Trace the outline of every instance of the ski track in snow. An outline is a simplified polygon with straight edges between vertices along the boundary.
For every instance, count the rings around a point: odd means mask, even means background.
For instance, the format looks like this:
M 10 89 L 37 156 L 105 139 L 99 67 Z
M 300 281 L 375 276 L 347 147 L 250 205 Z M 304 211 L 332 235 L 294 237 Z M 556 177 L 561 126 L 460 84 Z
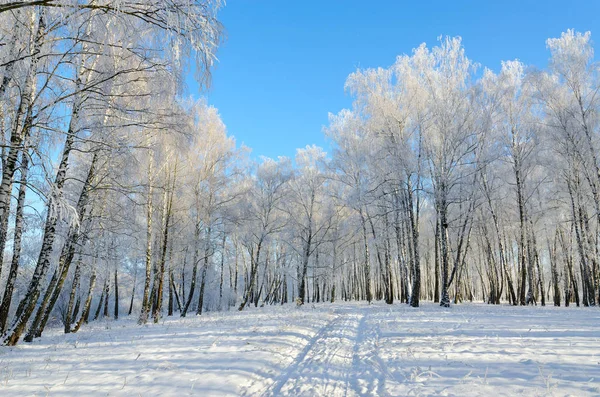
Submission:
M 49 329 L 41 339 L 11 348 L 0 347 L 0 396 L 158 396 L 477 396 L 600 396 L 600 308 L 513 307 L 464 304 L 447 309 L 428 302 L 416 310 L 403 304 L 325 303 L 297 308 L 293 305 L 250 309 L 243 312 L 209 313 L 200 317 L 168 318 L 158 324 L 136 325 L 134 318 L 115 321 L 108 320 L 91 323 L 76 334 L 62 335 L 59 328 Z

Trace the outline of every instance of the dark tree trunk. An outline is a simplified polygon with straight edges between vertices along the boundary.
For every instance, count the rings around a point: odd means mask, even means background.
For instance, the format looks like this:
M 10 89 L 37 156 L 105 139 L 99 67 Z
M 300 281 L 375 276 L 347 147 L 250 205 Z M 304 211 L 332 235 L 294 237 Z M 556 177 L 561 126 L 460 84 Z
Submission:
M 439 196 L 438 211 L 440 226 L 440 235 L 441 257 L 442 289 L 441 293 L 440 306 L 446 307 L 450 307 L 450 301 L 448 293 L 448 243 L 447 238 L 448 228 L 447 213 L 446 190 L 445 186 L 441 183 Z
M 203 310 L 204 302 L 204 297 L 206 281 L 207 272 L 209 264 L 209 259 L 211 252 L 210 247 L 211 241 L 210 243 L 211 235 L 211 227 L 209 226 L 206 232 L 205 248 L 204 253 L 202 273 L 202 276 L 199 293 L 198 306 L 196 312 L 197 315 L 201 315 Z
M 173 288 L 172 273 L 170 270 L 169 274 L 168 293 L 168 311 L 167 315 L 172 317 L 173 313 Z
M 364 259 L 364 265 L 365 291 L 365 297 L 368 303 L 371 303 L 372 299 L 371 280 L 370 254 L 369 251 L 368 240 L 366 226 L 366 221 L 363 213 L 361 209 L 360 214 L 363 233 Z
M 119 303 L 118 282 L 118 271 L 116 267 L 115 266 L 114 277 L 114 287 L 115 291 L 114 294 L 115 298 L 114 303 L 114 319 L 118 321 L 119 315 Z
M 182 308 L 182 306 L 180 298 L 175 285 L 174 278 L 172 272 L 171 273 L 170 279 L 172 290 L 174 295 L 178 310 L 181 312 Z
M 103 317 L 105 317 L 105 318 L 109 316 L 109 301 L 110 283 L 110 279 L 109 275 L 107 275 L 107 279 L 105 283 L 105 297 L 104 306 Z
M 412 188 L 409 183 L 407 190 L 407 208 L 410 227 L 412 234 L 412 242 L 411 240 L 413 255 L 413 275 L 412 292 L 410 300 L 411 307 L 419 307 L 421 287 L 420 257 L 419 242 L 419 215 L 418 210 L 419 204 L 417 195 L 416 212 L 416 216 L 413 207 L 413 197 Z
M 96 278 L 96 274 L 95 269 L 90 278 L 89 288 L 83 310 L 81 316 L 79 320 L 75 326 L 71 331 L 72 333 L 76 333 L 80 328 L 83 323 L 87 323 L 91 307 L 93 292 L 95 286 Z
M 137 278 L 137 264 L 136 262 L 135 266 L 133 283 L 131 297 L 130 303 L 128 311 L 128 316 L 132 314 L 133 309 L 133 305 L 134 301 L 135 293 Z
M 305 243 L 302 258 L 302 271 L 301 275 L 299 289 L 298 287 L 300 303 L 304 305 L 306 298 L 306 285 L 307 273 L 310 255 L 312 242 L 312 228 L 309 226 L 307 238 Z
M 258 269 L 258 265 L 260 258 L 260 254 L 262 246 L 263 239 L 262 238 L 257 242 L 256 257 L 254 257 L 254 253 L 250 250 L 251 265 L 250 274 L 250 278 L 246 286 L 244 296 L 242 301 L 238 309 L 239 311 L 243 310 L 250 300 L 253 289 L 256 282 L 256 278 Z
M 225 231 L 223 231 L 223 235 L 221 247 L 221 251 L 220 272 L 219 295 L 219 310 L 223 309 L 222 308 L 223 287 L 224 277 L 224 273 L 225 251 L 226 235 Z
M 93 319 L 94 321 L 98 319 L 100 315 L 103 304 L 105 297 L 106 285 L 106 281 L 105 284 L 102 289 L 102 291 L 98 305 L 96 309 L 95 314 Z
M 176 174 L 173 178 L 173 186 L 171 187 L 167 186 L 164 196 L 165 203 L 164 204 L 164 227 L 160 261 L 158 273 L 158 284 L 155 309 L 153 315 L 154 323 L 158 322 L 160 318 L 162 309 L 164 277 L 166 260 L 167 249 L 172 206 L 175 180 Z M 166 184 L 169 185 L 169 179 Z
M 195 232 L 194 244 L 193 265 L 192 273 L 191 282 L 189 293 L 182 312 L 181 313 L 181 317 L 185 317 L 192 301 L 194 294 L 196 286 L 197 278 L 197 272 L 198 264 L 200 260 L 198 257 L 198 248 L 200 236 L 200 225 L 199 221 L 196 221 Z
M 439 240 L 439 221 L 436 221 L 435 233 L 434 252 L 434 302 L 437 303 L 440 301 L 440 295 L 439 297 L 440 289 L 440 275 Z
M 66 316 L 64 320 L 64 333 L 71 333 L 71 325 L 73 321 L 72 316 L 77 313 L 73 309 L 77 291 L 79 285 L 81 269 L 81 257 L 79 257 L 75 270 L 73 281 L 69 297 L 69 301 L 66 312 Z

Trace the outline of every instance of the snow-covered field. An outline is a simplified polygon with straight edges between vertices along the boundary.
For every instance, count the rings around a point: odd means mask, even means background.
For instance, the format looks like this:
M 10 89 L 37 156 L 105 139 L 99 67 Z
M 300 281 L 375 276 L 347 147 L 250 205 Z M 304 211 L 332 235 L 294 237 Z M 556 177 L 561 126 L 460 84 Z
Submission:
M 447 310 L 429 302 L 416 310 L 400 304 L 334 303 L 314 305 L 254 308 L 243 312 L 210 313 L 201 317 L 169 318 L 157 325 L 137 326 L 133 319 L 92 323 L 73 335 L 62 335 L 59 330 L 48 330 L 41 340 L 12 348 L 0 347 L 0 396 L 54 395 L 59 396 L 109 395 L 114 396 L 240 396 L 259 395 L 272 396 L 388 396 L 431 395 L 456 396 L 547 395 L 600 396 L 600 308 L 511 307 L 474 304 L 457 305 Z

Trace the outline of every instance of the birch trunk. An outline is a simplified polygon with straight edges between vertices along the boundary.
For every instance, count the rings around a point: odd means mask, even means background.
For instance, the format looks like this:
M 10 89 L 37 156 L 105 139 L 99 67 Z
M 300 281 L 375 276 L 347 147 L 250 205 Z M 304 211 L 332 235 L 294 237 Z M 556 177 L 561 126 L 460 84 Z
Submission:
M 522 189 L 521 171 L 518 158 L 514 157 L 514 169 L 516 181 L 516 188 L 519 217 L 519 237 L 518 258 L 520 266 L 520 277 L 519 300 L 519 305 L 525 305 L 532 302 L 532 282 L 529 283 L 529 290 L 526 296 L 526 286 L 527 274 L 531 272 L 528 265 L 529 262 L 526 257 L 526 234 L 525 230 L 526 218 L 524 199 Z
M 71 331 L 72 316 L 76 314 L 73 309 L 74 304 L 77 290 L 79 285 L 81 270 L 81 256 L 80 256 L 75 269 L 73 281 L 69 298 L 69 302 L 67 307 L 66 316 L 64 322 L 64 333 L 70 333 Z
M 363 234 L 364 258 L 364 263 L 363 267 L 365 280 L 365 285 L 366 301 L 370 304 L 372 300 L 371 279 L 370 256 L 368 242 L 368 237 L 366 227 L 366 221 L 362 209 L 358 212 L 360 212 L 361 222 Z
M 154 160 L 153 151 L 151 148 L 149 152 L 148 179 L 148 188 L 146 206 L 146 214 L 147 218 L 146 233 L 145 277 L 141 311 L 138 321 L 138 324 L 144 324 L 147 322 L 150 311 L 150 287 L 152 271 L 152 228 L 153 206 L 152 196 L 153 194 L 153 166 Z
M 448 232 L 447 209 L 446 189 L 444 184 L 442 182 L 439 191 L 439 201 L 437 205 L 437 209 L 439 217 L 440 229 L 440 233 L 441 269 L 441 286 L 442 288 L 440 302 L 440 306 L 446 307 L 450 307 L 450 301 L 448 293 L 448 243 L 447 238 Z
M 418 197 L 417 195 L 416 209 L 417 207 L 416 214 L 413 206 L 413 201 L 412 188 L 409 183 L 407 190 L 407 208 L 412 235 L 413 261 L 413 273 L 412 288 L 410 300 L 410 305 L 413 307 L 419 307 L 421 288 L 420 254 L 419 245 L 419 212 L 418 210 L 419 206 Z
M 96 174 L 96 167 L 99 156 L 97 151 L 95 152 L 85 181 L 80 194 L 76 208 L 79 219 L 78 224 L 71 226 L 64 246 L 61 253 L 59 261 L 59 267 L 60 271 L 56 283 L 50 285 L 47 290 L 50 294 L 45 294 L 44 299 L 38 310 L 38 314 L 25 339 L 27 341 L 31 341 L 32 337 L 40 337 L 43 331 L 53 309 L 59 297 L 66 279 L 75 254 L 75 249 L 78 245 L 82 226 L 86 218 L 87 208 L 92 182 Z
M 6 331 L 7 324 L 13 292 L 18 271 L 22 244 L 21 244 L 23 232 L 23 215 L 27 185 L 28 162 L 29 156 L 25 150 L 22 154 L 21 167 L 21 175 L 15 220 L 15 227 L 13 243 L 13 253 L 9 272 L 0 308 L 0 335 L 3 335 Z
M 91 307 L 93 292 L 95 286 L 96 280 L 96 273 L 95 269 L 94 269 L 90 278 L 89 288 L 83 310 L 81 316 L 79 320 L 75 326 L 70 332 L 75 333 L 79 330 L 83 323 L 87 323 Z
M 43 11 L 39 16 L 36 30 L 35 27 L 35 13 L 32 13 L 31 24 L 31 30 L 36 32 L 30 45 L 31 50 L 30 54 L 31 60 L 16 115 L 15 115 L 11 130 L 8 154 L 3 158 L 2 169 L 2 178 L 0 184 L 0 253 L 4 252 L 7 237 L 8 227 L 8 222 L 10 215 L 11 197 L 13 177 L 17 167 L 17 160 L 20 154 L 23 150 L 23 146 L 27 139 L 31 128 L 33 107 L 33 102 L 36 89 L 36 81 L 37 67 L 40 57 L 41 48 L 46 32 L 45 21 Z M 3 268 L 3 260 L 4 256 L 0 254 L 0 276 Z
M 115 291 L 114 310 L 114 319 L 118 321 L 119 315 L 119 303 L 118 282 L 118 271 L 117 267 L 115 267 L 114 276 L 114 287 Z
M 199 256 L 198 248 L 200 235 L 200 222 L 197 220 L 196 222 L 194 240 L 194 250 L 193 261 L 194 263 L 192 271 L 192 276 L 190 288 L 187 299 L 184 306 L 183 310 L 181 313 L 181 317 L 185 317 L 192 301 L 196 286 L 197 275 L 197 271 L 199 260 L 198 256 Z
M 202 275 L 199 293 L 197 310 L 196 311 L 196 315 L 201 315 L 203 310 L 204 298 L 205 288 L 206 282 L 206 278 L 209 262 L 209 258 L 211 253 L 210 249 L 211 229 L 210 218 L 208 222 L 209 224 L 205 236 L 205 246 L 203 262 Z
M 13 346 L 17 343 L 26 326 L 28 321 L 34 310 L 42 288 L 42 282 L 50 265 L 50 258 L 55 237 L 58 215 L 54 206 L 56 201 L 60 200 L 62 191 L 66 178 L 66 173 L 69 161 L 69 156 L 73 146 L 75 134 L 75 127 L 79 110 L 79 102 L 74 105 L 70 124 L 62 154 L 61 162 L 54 183 L 56 191 L 49 200 L 45 226 L 42 241 L 42 245 L 35 270 L 25 296 L 21 302 L 18 311 L 21 315 L 16 319 L 15 323 L 7 338 L 3 341 L 5 345 Z
M 155 310 L 153 314 L 154 323 L 158 322 L 161 316 L 163 296 L 164 284 L 164 278 L 169 232 L 172 207 L 173 197 L 173 193 L 176 175 L 173 176 L 173 186 L 171 189 L 169 179 L 167 179 L 167 187 L 164 194 L 163 219 L 163 223 L 164 227 L 160 261 L 158 272 L 158 283 Z
M 254 254 L 251 249 L 250 255 L 251 261 L 250 277 L 245 289 L 244 296 L 242 301 L 238 309 L 240 311 L 242 311 L 249 301 L 256 282 L 256 278 L 262 245 L 263 240 L 262 238 L 258 240 L 256 252 L 256 257 L 254 257 Z

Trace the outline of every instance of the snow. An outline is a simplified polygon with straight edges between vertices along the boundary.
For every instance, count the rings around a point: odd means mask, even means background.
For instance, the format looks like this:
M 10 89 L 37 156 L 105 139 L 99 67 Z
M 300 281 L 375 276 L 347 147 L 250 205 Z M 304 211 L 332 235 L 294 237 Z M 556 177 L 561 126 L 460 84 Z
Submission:
M 116 396 L 241 396 L 483 396 L 546 396 L 600 396 L 600 310 L 596 308 L 517 307 L 462 304 L 447 309 L 428 302 L 416 310 L 402 304 L 326 303 L 297 308 L 291 305 L 208 314 L 200 317 L 168 318 L 158 324 L 136 325 L 134 319 L 96 322 L 82 328 L 78 334 L 62 335 L 59 329 L 48 329 L 41 340 L 11 348 L 0 347 L 0 396 L 50 395 L 61 396 L 105 395 Z

